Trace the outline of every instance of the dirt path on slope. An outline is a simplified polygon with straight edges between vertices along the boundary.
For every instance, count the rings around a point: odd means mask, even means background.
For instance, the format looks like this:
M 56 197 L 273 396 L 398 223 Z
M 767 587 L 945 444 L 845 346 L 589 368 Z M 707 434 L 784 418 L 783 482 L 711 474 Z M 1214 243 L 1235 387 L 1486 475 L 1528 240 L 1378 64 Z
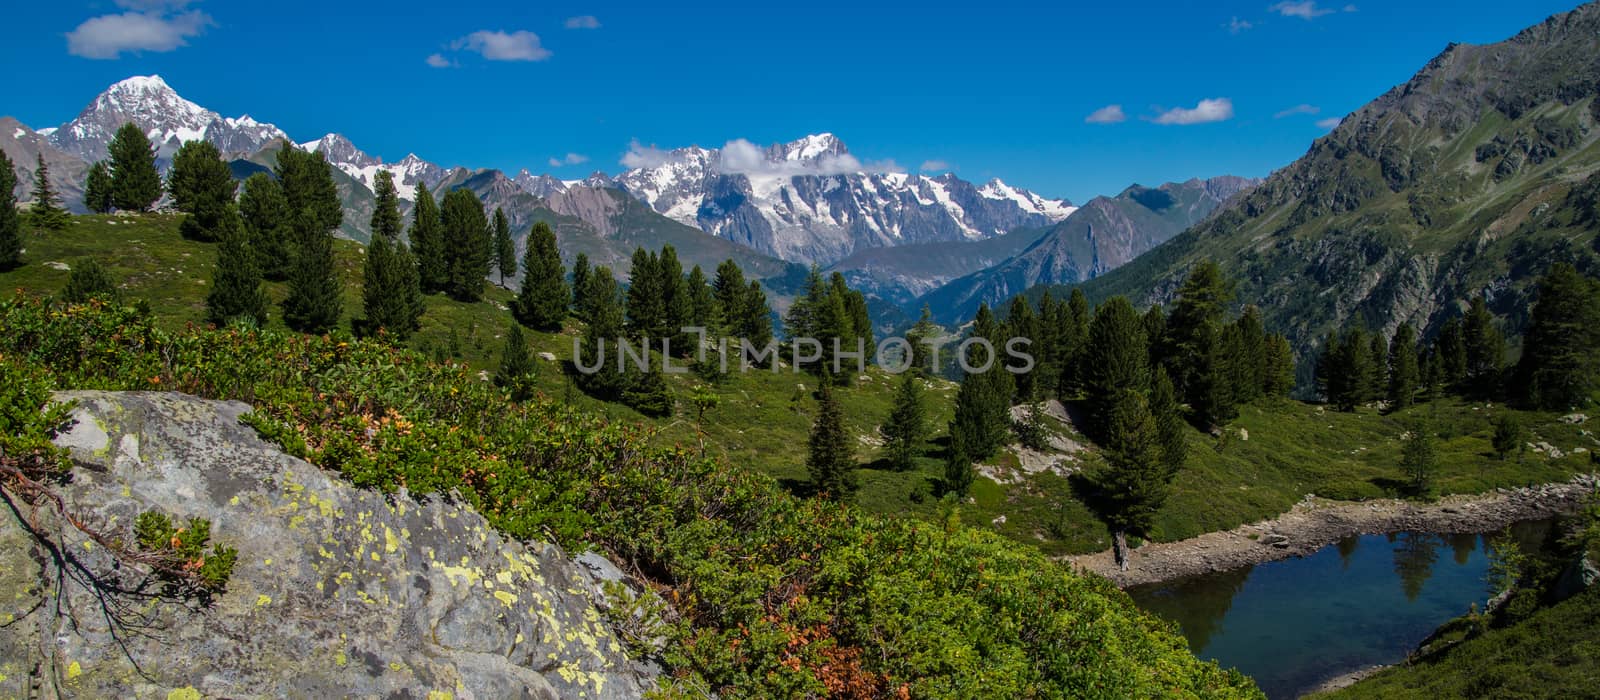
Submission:
M 1396 500 L 1382 500 L 1356 503 L 1310 498 L 1295 505 L 1289 512 L 1272 519 L 1171 543 L 1148 543 L 1131 552 L 1129 571 L 1118 571 L 1110 551 L 1063 558 L 1076 569 L 1103 575 L 1121 588 L 1165 581 L 1305 555 L 1348 536 L 1403 531 L 1423 531 L 1446 534 L 1474 533 L 1496 530 L 1518 521 L 1548 517 L 1577 510 L 1586 496 L 1600 487 L 1600 474 L 1588 474 L 1566 482 L 1514 489 L 1502 489 L 1474 496 L 1448 496 L 1428 505 Z

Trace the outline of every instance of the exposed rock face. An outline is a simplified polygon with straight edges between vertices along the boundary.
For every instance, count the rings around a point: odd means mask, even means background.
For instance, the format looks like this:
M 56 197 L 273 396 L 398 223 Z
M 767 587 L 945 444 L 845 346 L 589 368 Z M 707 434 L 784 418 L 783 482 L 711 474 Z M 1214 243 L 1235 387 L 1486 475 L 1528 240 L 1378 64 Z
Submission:
M 249 407 L 174 394 L 75 392 L 61 396 L 77 400 L 76 425 L 59 439 L 76 462 L 72 483 L 60 489 L 70 508 L 106 533 L 132 539 L 132 521 L 147 508 L 211 519 L 213 540 L 237 548 L 239 556 L 226 592 L 199 611 L 169 599 L 130 599 L 129 611 L 147 618 L 142 625 L 114 631 L 96 595 L 70 574 L 58 590 L 56 556 L 24 529 L 21 502 L 0 517 L 0 696 L 54 695 L 97 697 L 211 696 L 477 698 L 637 698 L 650 683 L 648 672 L 629 661 L 590 599 L 598 585 L 556 546 L 507 542 L 478 514 L 463 505 L 362 491 L 260 440 L 239 418 Z M 37 527 L 45 533 L 63 532 L 59 552 L 93 571 L 111 572 L 109 556 L 41 510 Z

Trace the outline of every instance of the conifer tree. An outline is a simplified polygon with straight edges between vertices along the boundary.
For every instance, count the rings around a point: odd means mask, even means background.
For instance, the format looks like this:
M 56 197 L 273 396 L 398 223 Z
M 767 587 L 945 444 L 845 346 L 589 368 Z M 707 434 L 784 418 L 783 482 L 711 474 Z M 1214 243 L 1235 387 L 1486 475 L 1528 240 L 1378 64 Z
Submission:
M 964 498 L 975 478 L 974 461 L 967 443 L 968 439 L 966 432 L 958 431 L 952 423 L 949 439 L 949 448 L 947 452 L 943 485 L 943 492 Z
M 1039 340 L 1039 324 L 1031 306 L 1023 296 L 1019 295 L 1011 300 L 1006 326 L 1007 342 L 1011 338 L 1024 338 L 1030 341 L 1029 345 L 1017 347 L 1021 352 L 1034 353 L 1042 346 Z M 1015 401 L 1019 403 L 1030 403 L 1038 397 L 1038 389 L 1035 384 L 1036 374 L 1030 371 L 1014 375 Z M 1006 365 L 1020 370 L 1024 365 L 1020 359 L 1007 356 Z M 1003 345 L 997 348 L 1003 355 L 1005 351 Z M 1037 369 L 1037 358 L 1035 358 L 1035 369 Z
M 372 236 L 364 269 L 363 297 L 365 318 L 357 327 L 358 334 L 374 334 L 381 328 L 389 336 L 402 341 L 418 328 L 423 307 L 416 265 L 401 237 L 402 220 L 398 208 L 398 195 L 391 173 L 380 170 L 375 177 L 374 189 L 375 195 L 374 211 L 370 221 Z
M 1366 401 L 1376 401 L 1384 399 L 1387 395 L 1390 381 L 1389 358 L 1389 350 L 1388 341 L 1380 330 L 1369 337 L 1367 366 L 1369 369 L 1367 377 L 1368 383 L 1365 391 Z
M 182 145 L 174 158 L 168 180 L 168 190 L 177 209 L 186 214 L 179 227 L 180 234 L 189 239 L 209 242 L 219 240 L 222 226 L 222 219 L 226 217 L 234 203 L 237 187 L 230 169 L 215 146 L 207 141 L 188 141 Z
M 1103 443 L 1103 452 L 1107 465 L 1095 477 L 1105 497 L 1106 507 L 1103 516 L 1113 533 L 1114 555 L 1119 567 L 1126 571 L 1128 564 L 1127 533 L 1147 534 L 1157 513 L 1167 498 L 1172 475 L 1155 422 L 1146 400 L 1137 390 L 1121 390 L 1112 398 Z
M 1064 399 L 1075 397 L 1082 392 L 1085 375 L 1084 371 L 1092 312 L 1081 288 L 1073 287 L 1066 306 L 1066 317 L 1060 327 L 1063 334 L 1059 340 L 1062 346 L 1061 360 L 1063 367 L 1058 379 L 1058 394 Z
M 292 260 L 287 202 L 279 182 L 266 173 L 255 173 L 246 179 L 238 203 L 238 207 L 249 246 L 256 256 L 258 266 L 265 279 L 279 281 L 287 279 Z
M 1268 337 L 1265 330 L 1260 309 L 1253 304 L 1245 306 L 1240 315 L 1233 323 L 1232 346 L 1227 362 L 1233 401 L 1239 404 L 1249 403 L 1260 397 L 1263 392 Z
M 1196 425 L 1205 430 L 1215 430 L 1237 417 L 1237 402 L 1236 389 L 1241 376 L 1244 372 L 1238 359 L 1247 354 L 1242 334 L 1237 326 L 1206 322 L 1195 329 L 1186 350 L 1195 354 L 1185 362 L 1191 374 L 1188 398 Z
M 505 345 L 501 355 L 500 363 L 494 376 L 495 385 L 508 392 L 514 401 L 525 401 L 533 395 L 535 366 L 519 324 L 514 323 L 509 326 L 505 336 Z
M 1414 404 L 1420 380 L 1420 376 L 1416 351 L 1416 339 L 1414 330 L 1409 323 L 1402 323 L 1397 328 L 1389 345 L 1389 356 L 1388 361 L 1390 372 L 1387 394 L 1391 409 L 1397 411 L 1404 409 Z
M 388 237 L 375 232 L 367 247 L 363 270 L 363 302 L 364 318 L 353 321 L 353 330 L 358 336 L 367 337 L 376 336 L 381 329 L 386 335 L 396 334 L 397 325 L 404 322 L 391 316 L 392 309 L 399 308 L 394 304 L 401 280 L 397 259 Z
M 959 432 L 965 456 L 970 461 L 980 461 L 988 459 L 1006 442 L 1011 425 L 1010 406 L 1014 388 L 1009 373 L 1004 370 L 998 357 L 987 355 L 983 345 L 975 343 L 969 346 L 968 362 L 977 370 L 988 364 L 988 370 L 969 373 L 964 376 L 957 393 L 955 411 L 950 427 L 953 442 Z M 986 304 L 981 304 L 975 318 L 971 337 L 989 340 L 992 346 L 994 338 L 1000 334 L 1000 330 Z
M 418 187 L 409 236 L 413 254 L 417 261 L 419 284 L 425 294 L 445 291 L 448 272 L 448 263 L 440 210 L 433 196 L 426 187 Z
M 772 312 L 763 289 L 758 281 L 749 281 L 743 300 L 740 326 L 737 332 L 739 337 L 750 343 L 752 347 L 757 349 L 766 347 L 773 339 Z
M 266 324 L 268 300 L 262 288 L 262 278 L 255 253 L 250 247 L 249 239 L 237 210 L 230 206 L 225 210 L 218 227 L 219 242 L 216 266 L 206 301 L 208 322 L 221 327 L 240 320 L 258 327 Z
M 520 323 L 535 329 L 548 331 L 559 330 L 564 320 L 572 298 L 566 283 L 566 273 L 559 256 L 555 234 L 547 223 L 541 221 L 534 224 L 528 238 L 523 261 L 524 274 L 520 291 L 511 306 L 513 315 Z
M 809 436 L 807 467 L 816 494 L 822 498 L 835 501 L 849 501 L 857 490 L 856 467 L 849 438 L 844 427 L 841 409 L 828 382 L 822 382 L 818 393 L 818 412 Z
M 688 291 L 690 314 L 687 325 L 703 328 L 709 333 L 713 332 L 717 322 L 716 300 L 703 272 L 699 265 L 694 265 L 687 278 L 686 285 Z
M 638 338 L 658 337 L 659 330 L 665 326 L 665 291 L 662 284 L 662 277 L 658 270 L 658 255 L 643 248 L 637 248 L 632 257 L 626 307 L 627 327 L 630 334 Z
M 1437 467 L 1437 456 L 1431 427 L 1426 423 L 1421 421 L 1412 424 L 1409 431 L 1409 436 L 1402 448 L 1401 466 L 1407 478 L 1409 490 L 1413 496 L 1425 497 L 1430 494 L 1433 477 Z
M 492 260 L 492 243 L 488 220 L 482 202 L 471 190 L 459 188 L 446 193 L 441 208 L 441 217 L 444 246 L 445 268 L 445 292 L 457 301 L 474 302 L 482 298 Z M 564 277 L 558 280 L 564 287 Z
M 1529 406 L 1549 410 L 1567 410 L 1584 404 L 1600 382 L 1600 353 L 1596 349 L 1600 344 L 1600 283 L 1584 277 L 1570 264 L 1558 263 L 1550 268 L 1538 284 L 1536 301 L 1524 339 L 1523 354 L 1516 371 L 1519 395 Z
M 934 364 L 935 348 L 930 344 L 936 340 L 940 328 L 933 322 L 929 305 L 924 303 L 918 321 L 907 331 L 905 338 L 910 348 L 907 364 L 913 373 L 931 375 L 939 370 Z
M 36 155 L 36 166 L 32 195 L 32 203 L 29 214 L 31 226 L 36 230 L 53 232 L 63 230 L 70 221 L 70 216 L 62 207 L 49 178 L 48 167 L 41 154 Z
M 1435 352 L 1441 364 L 1441 376 L 1445 385 L 1454 386 L 1466 380 L 1468 373 L 1468 359 L 1461 320 L 1453 318 L 1443 323 L 1436 341 Z
M 115 133 L 109 147 L 112 201 L 117 209 L 136 212 L 148 211 L 162 196 L 162 184 L 155 162 L 155 151 L 144 134 L 136 124 L 129 122 L 121 126 Z
M 1371 384 L 1371 361 L 1370 344 L 1365 333 L 1359 329 L 1352 329 L 1341 335 L 1330 334 L 1318 364 L 1318 384 L 1326 400 L 1342 411 L 1351 412 L 1368 400 L 1368 391 Z
M 62 300 L 68 303 L 82 303 L 94 298 L 113 300 L 118 298 L 117 286 L 107 270 L 94 258 L 85 258 L 74 263 L 61 295 Z
M 667 245 L 662 248 L 656 263 L 657 280 L 663 294 L 662 303 L 663 315 L 660 326 L 654 332 L 654 337 L 670 339 L 670 347 L 674 355 L 685 356 L 693 353 L 693 343 L 690 336 L 681 329 L 689 325 L 693 312 L 693 304 L 682 265 L 673 246 Z
M 1216 328 L 1204 327 L 1220 325 L 1223 321 L 1227 306 L 1233 300 L 1233 288 L 1216 263 L 1206 260 L 1196 265 L 1180 288 L 1167 321 L 1167 340 L 1165 345 L 1171 377 L 1179 391 L 1192 405 L 1196 400 L 1195 386 L 1199 380 L 1200 364 L 1206 362 L 1210 348 L 1201 347 L 1204 338 L 1220 339 L 1222 333 Z
M 1286 397 L 1294 389 L 1295 379 L 1295 367 L 1292 349 L 1286 337 L 1278 334 L 1270 334 L 1265 345 L 1262 385 L 1263 391 L 1268 397 Z
M 315 334 L 325 333 L 337 324 L 342 311 L 341 287 L 335 267 L 332 245 L 334 232 L 340 225 L 343 214 L 329 166 L 321 153 L 306 153 L 286 143 L 279 151 L 276 172 L 285 196 L 292 265 L 288 277 L 288 293 L 282 304 L 285 323 L 293 330 Z
M 582 320 L 588 320 L 582 295 L 587 286 L 591 271 L 590 264 L 586 253 L 578 252 L 575 257 L 571 275 L 571 288 L 574 294 L 573 306 L 576 317 Z
M 869 309 L 865 297 L 860 292 L 850 288 L 842 273 L 834 271 L 829 278 L 830 296 L 838 300 L 838 322 L 837 335 L 840 339 L 840 350 L 846 352 L 855 352 L 861 347 L 865 358 L 870 358 L 877 352 Z
M 15 189 L 17 178 L 13 163 L 4 152 L 0 150 L 0 271 L 6 271 L 22 265 L 22 223 L 16 200 Z
M 498 273 L 500 286 L 504 287 L 508 276 L 514 277 L 518 271 L 516 256 L 515 245 L 510 233 L 510 224 L 502 208 L 496 207 L 493 219 L 493 234 L 494 266 Z
M 926 433 L 925 424 L 925 410 L 922 404 L 920 378 L 917 372 L 904 372 L 895 396 L 893 408 L 881 431 L 884 438 L 891 468 L 897 471 L 908 471 L 914 468 L 916 455 L 920 452 Z
M 1153 304 L 1145 313 L 1141 320 L 1147 342 L 1150 363 L 1152 367 L 1162 366 L 1167 361 L 1165 344 L 1167 332 L 1167 320 L 1163 308 L 1158 304 Z
M 617 343 L 623 332 L 624 318 L 622 295 L 616 279 L 608 267 L 600 266 L 593 269 L 581 294 L 588 317 L 582 340 L 580 357 L 574 363 L 583 368 L 575 380 L 580 388 L 591 395 L 604 400 L 614 400 L 620 397 L 626 385 L 626 378 L 618 369 Z
M 629 406 L 648 416 L 663 417 L 672 415 L 675 401 L 659 365 L 654 365 L 648 371 L 635 373 L 631 380 L 629 388 L 624 391 L 623 401 Z
M 83 198 L 84 207 L 91 212 L 101 214 L 109 213 L 113 209 L 112 190 L 112 182 L 109 167 L 104 160 L 94 162 L 88 171 Z
M 1505 342 L 1492 314 L 1487 308 L 1485 299 L 1481 296 L 1473 300 L 1464 322 L 1463 337 L 1467 359 L 1467 380 L 1475 393 L 1481 396 L 1490 396 L 1497 392 L 1501 383 L 1504 366 Z
M 1175 389 L 1163 368 L 1156 368 L 1154 372 L 1149 402 L 1149 407 L 1154 421 L 1157 439 L 1161 450 L 1161 455 L 1166 471 L 1165 480 L 1170 482 L 1182 468 L 1187 458 L 1184 421 L 1177 401 Z
M 712 292 L 721 322 L 719 333 L 737 336 L 747 313 L 745 308 L 746 284 L 742 271 L 734 260 L 730 258 L 717 265 L 711 284 Z
M 1088 399 L 1090 432 L 1094 438 L 1106 437 L 1118 397 L 1125 392 L 1143 393 L 1149 387 L 1149 370 L 1147 342 L 1143 335 L 1143 327 L 1140 317 L 1126 298 L 1118 296 L 1109 300 L 1097 309 L 1088 334 L 1083 371 L 1083 382 Z

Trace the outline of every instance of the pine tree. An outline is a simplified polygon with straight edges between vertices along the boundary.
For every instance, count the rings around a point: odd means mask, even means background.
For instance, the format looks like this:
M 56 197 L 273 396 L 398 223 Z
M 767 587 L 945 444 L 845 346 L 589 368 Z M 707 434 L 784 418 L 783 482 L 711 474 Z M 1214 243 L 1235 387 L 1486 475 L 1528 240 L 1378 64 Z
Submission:
M 179 225 L 180 234 L 187 239 L 212 242 L 219 240 L 222 221 L 229 213 L 234 204 L 237 187 L 230 169 L 215 146 L 207 141 L 188 141 L 182 145 L 174 158 L 168 180 L 168 189 L 178 210 L 187 214 Z
M 366 249 L 367 254 L 363 266 L 363 302 L 364 318 L 352 321 L 353 331 L 360 337 L 374 337 L 381 331 L 386 335 L 393 334 L 397 319 L 392 318 L 389 312 L 396 307 L 391 303 L 396 299 L 400 278 L 397 260 L 388 237 L 375 232 Z
M 441 215 L 445 260 L 445 292 L 457 301 L 476 302 L 482 298 L 492 260 L 491 235 L 483 204 L 471 190 L 459 188 L 447 193 L 441 206 Z M 557 280 L 564 285 L 564 277 Z
M 1064 400 L 1076 397 L 1083 391 L 1086 374 L 1086 359 L 1088 351 L 1089 331 L 1092 315 L 1086 297 L 1080 288 L 1075 287 L 1070 294 L 1066 309 L 1066 316 L 1058 326 L 1061 332 L 1060 343 L 1060 361 L 1062 369 L 1058 376 L 1057 395 Z
M 216 266 L 206 301 L 207 321 L 220 327 L 241 320 L 258 327 L 266 324 L 268 299 L 262 288 L 262 279 L 254 252 L 250 247 L 249 239 L 237 210 L 230 206 L 220 219 L 217 233 L 220 237 Z
M 1493 315 L 1487 308 L 1485 299 L 1480 296 L 1473 300 L 1465 320 L 1463 339 L 1467 356 L 1467 379 L 1473 391 L 1480 396 L 1493 396 L 1500 387 L 1504 365 L 1505 343 L 1504 338 L 1496 323 Z
M 1158 304 L 1154 304 L 1146 311 L 1141 320 L 1147 341 L 1149 360 L 1152 367 L 1163 366 L 1167 361 L 1165 344 L 1167 332 L 1167 321 L 1163 308 Z
M 1164 478 L 1170 482 L 1182 468 L 1187 458 L 1184 421 L 1177 401 L 1175 389 L 1163 368 L 1157 368 L 1154 372 L 1149 402 L 1149 407 L 1155 424 L 1156 436 L 1160 446 L 1162 459 L 1167 472 Z
M 112 190 L 112 181 L 109 167 L 104 160 L 93 163 L 88 172 L 83 197 L 84 207 L 91 212 L 101 214 L 109 213 L 113 209 Z
M 694 264 L 687 278 L 686 285 L 688 291 L 690 314 L 687 325 L 707 329 L 708 334 L 714 332 L 717 325 L 717 305 L 712 290 L 700 266 Z
M 825 381 L 820 386 L 818 398 L 818 413 L 809 435 L 807 467 L 816 494 L 825 499 L 836 501 L 848 501 L 853 497 L 857 488 L 855 463 L 849 438 L 843 423 L 842 411 L 829 384 Z
M 1494 449 L 1501 460 L 1506 460 L 1513 454 L 1517 455 L 1519 460 L 1525 450 L 1528 439 L 1528 431 L 1516 414 L 1509 412 L 1504 412 L 1495 420 L 1495 431 L 1492 442 Z
M 276 172 L 285 196 L 292 265 L 288 277 L 288 293 L 282 304 L 285 323 L 293 330 L 315 334 L 325 333 L 337 324 L 342 311 L 341 291 L 332 248 L 334 231 L 340 226 L 343 214 L 329 166 L 321 153 L 306 153 L 286 143 L 279 151 Z
M 1004 444 L 1009 434 L 1011 422 L 1010 409 L 1014 388 L 1009 374 L 1001 366 L 999 361 L 983 354 L 983 346 L 975 343 L 969 347 L 969 364 L 976 369 L 989 364 L 988 371 L 973 372 L 964 375 L 957 393 L 955 411 L 950 427 L 953 442 L 959 433 L 965 457 L 968 461 L 981 461 L 989 458 Z M 990 340 L 999 334 L 999 328 L 986 304 L 982 304 L 975 318 L 972 337 Z
M 265 279 L 279 281 L 287 279 L 291 265 L 292 255 L 287 203 L 281 186 L 276 179 L 265 173 L 255 173 L 245 180 L 238 206 L 249 245 L 257 257 L 257 264 Z
M 1371 360 L 1370 345 L 1364 332 L 1359 329 L 1353 329 L 1341 335 L 1330 334 L 1318 364 L 1318 384 L 1326 400 L 1342 411 L 1351 412 L 1367 401 L 1369 388 L 1372 384 L 1370 364 Z
M 1145 398 L 1136 390 L 1123 390 L 1112 398 L 1102 449 L 1108 465 L 1097 474 L 1096 480 L 1105 497 L 1106 507 L 1103 515 L 1113 534 L 1114 554 L 1119 567 L 1126 571 L 1128 564 L 1127 533 L 1147 534 L 1157 513 L 1167 498 L 1172 474 L 1155 422 Z
M 496 207 L 493 219 L 493 235 L 494 265 L 498 273 L 500 286 L 505 287 L 507 276 L 514 277 L 518 272 L 515 245 L 510 233 L 510 224 L 502 208 Z
M 402 342 L 419 327 L 423 307 L 416 265 L 400 235 L 402 223 L 398 208 L 398 195 L 391 173 L 380 170 L 375 177 L 374 189 L 375 195 L 374 209 L 370 222 L 372 237 L 368 247 L 364 271 L 363 302 L 365 317 L 356 327 L 357 334 L 372 335 L 382 329 L 387 336 Z
M 30 223 L 35 230 L 55 232 L 64 229 L 70 221 L 70 216 L 61 206 L 53 187 L 49 180 L 48 167 L 41 154 L 36 155 L 36 166 L 32 195 L 32 203 L 29 214 Z
M 571 288 L 574 293 L 574 312 L 577 318 L 587 321 L 587 315 L 582 295 L 587 286 L 591 271 L 590 264 L 586 253 L 578 252 L 575 257 L 571 275 Z
M 618 283 L 609 268 L 602 266 L 593 269 L 581 294 L 589 318 L 580 346 L 581 351 L 574 364 L 581 368 L 576 380 L 578 386 L 591 395 L 604 400 L 617 400 L 626 386 L 626 378 L 618 369 L 617 348 L 615 344 L 622 335 L 624 323 L 622 296 Z
M 627 328 L 630 334 L 637 338 L 660 337 L 656 334 L 665 324 L 664 291 L 658 269 L 658 255 L 638 247 L 632 257 L 626 307 Z
M 1433 476 L 1436 470 L 1437 458 L 1431 427 L 1422 421 L 1413 424 L 1409 431 L 1409 436 L 1402 448 L 1401 466 L 1407 478 L 1409 490 L 1413 496 L 1424 497 L 1430 495 Z
M 519 324 L 514 323 L 509 326 L 505 336 L 505 346 L 501 354 L 500 363 L 494 376 L 495 385 L 508 392 L 514 401 L 525 401 L 533 395 L 535 367 Z
M 448 263 L 440 211 L 433 196 L 426 187 L 418 187 L 416 201 L 413 208 L 413 220 L 409 235 L 413 255 L 417 260 L 419 283 L 424 294 L 445 291 Z
M 1239 316 L 1233 323 L 1233 345 L 1227 358 L 1228 370 L 1234 402 L 1240 404 L 1252 402 L 1263 395 L 1264 391 L 1268 336 L 1265 330 L 1260 309 L 1254 305 L 1246 305 Z
M 520 323 L 534 329 L 551 331 L 560 329 L 571 302 L 571 294 L 566 283 L 566 273 L 559 256 L 555 234 L 546 222 L 535 223 L 528 237 L 522 266 L 525 271 L 520 291 L 511 305 L 512 314 Z
M 1018 350 L 1029 353 L 1036 352 L 1041 345 L 1039 341 L 1039 324 L 1032 307 L 1023 296 L 1019 295 L 1011 300 L 1006 326 L 1007 343 L 1012 338 L 1026 338 L 1030 343 L 1026 346 L 1018 346 Z M 1039 389 L 1035 384 L 1036 375 L 1031 371 L 1014 375 L 1015 391 L 1015 400 L 1019 403 L 1030 403 L 1038 397 Z M 1024 365 L 1021 360 L 1007 355 L 1007 366 L 1020 370 Z M 1001 347 L 996 349 L 1005 354 L 1005 348 Z
M 915 467 L 915 459 L 920 451 L 926 434 L 925 423 L 925 410 L 922 405 L 920 379 L 916 372 L 905 372 L 900 381 L 900 385 L 896 393 L 893 408 L 881 431 L 885 440 L 890 466 L 896 471 L 909 471 Z
M 1520 396 L 1529 406 L 1549 410 L 1567 410 L 1584 404 L 1600 383 L 1600 353 L 1595 352 L 1600 343 L 1600 283 L 1583 277 L 1571 264 L 1559 263 L 1550 268 L 1539 283 L 1529 325 L 1524 337 L 1524 350 L 1516 371 Z
M 1167 338 L 1165 345 L 1170 375 L 1180 393 L 1192 405 L 1197 401 L 1196 388 L 1201 363 L 1206 363 L 1208 348 L 1200 347 L 1204 337 L 1220 339 L 1221 333 L 1215 326 L 1222 324 L 1228 304 L 1233 300 L 1233 288 L 1216 263 L 1206 260 L 1196 265 L 1180 288 L 1167 322 Z
M 1196 355 L 1188 361 L 1192 377 L 1189 392 L 1189 400 L 1197 426 L 1207 430 L 1216 430 L 1237 417 L 1238 389 L 1241 376 L 1248 373 L 1237 359 L 1248 353 L 1240 328 L 1231 324 L 1206 323 L 1200 326 L 1192 339 L 1191 350 Z
M 1468 359 L 1461 321 L 1453 318 L 1442 324 L 1435 346 L 1435 352 L 1441 363 L 1441 374 L 1444 384 L 1454 386 L 1464 381 L 1468 374 Z
M 638 373 L 632 378 L 628 389 L 624 391 L 623 402 L 643 414 L 654 417 L 666 417 L 672 414 L 675 402 L 659 365 L 651 367 L 649 371 Z
M 1268 336 L 1265 347 L 1263 372 L 1262 370 L 1263 392 L 1270 397 L 1286 397 L 1294 389 L 1295 379 L 1295 366 L 1292 348 L 1284 335 L 1273 334 Z
M 1376 401 L 1384 399 L 1387 395 L 1390 381 L 1389 356 L 1389 348 L 1388 341 L 1381 332 L 1374 332 L 1369 339 L 1367 364 L 1368 370 L 1367 378 L 1368 382 L 1365 392 L 1366 401 Z
M 136 124 L 129 122 L 121 126 L 114 135 L 109 147 L 112 201 L 117 209 L 136 212 L 148 211 L 161 197 L 162 191 L 161 179 L 155 164 L 155 151 L 144 134 Z
M 743 301 L 743 310 L 738 335 L 756 349 L 765 348 L 773 339 L 772 312 L 760 283 L 756 281 L 749 281 Z
M 1149 386 L 1148 348 L 1140 317 L 1126 298 L 1118 296 L 1109 300 L 1097 309 L 1088 333 L 1083 372 L 1083 382 L 1088 400 L 1090 434 L 1097 438 L 1105 437 L 1119 396 L 1125 392 L 1143 393 Z
M 61 295 L 62 300 L 70 304 L 83 303 L 93 298 L 112 300 L 118 298 L 117 286 L 107 270 L 94 258 L 85 258 L 74 263 Z
M 654 333 L 655 337 L 669 339 L 672 353 L 679 356 L 685 356 L 693 352 L 693 342 L 690 335 L 681 330 L 689 325 L 693 312 L 692 301 L 682 265 L 673 246 L 665 245 L 657 259 L 656 272 L 663 295 L 663 315 L 662 324 Z
M 946 454 L 946 459 L 943 489 L 945 493 L 964 497 L 975 479 L 975 472 L 966 432 L 957 430 L 953 423 L 949 435 L 949 448 Z
M 728 258 L 717 266 L 711 283 L 712 293 L 721 322 L 718 332 L 727 335 L 737 336 L 744 322 L 747 311 L 745 307 L 746 284 L 742 271 L 734 260 Z
M 929 305 L 924 303 L 918 321 L 907 331 L 905 338 L 910 348 L 906 364 L 913 373 L 931 375 L 937 373 L 938 369 L 934 364 L 935 348 L 932 344 L 938 337 L 939 327 L 933 322 Z
M 1390 369 L 1387 396 L 1392 410 L 1397 411 L 1410 407 L 1415 401 L 1419 384 L 1421 380 L 1416 352 L 1416 339 L 1414 330 L 1409 323 L 1402 323 L 1397 328 L 1389 345 L 1389 355 L 1388 362 Z
M 4 152 L 0 150 L 0 272 L 16 268 L 22 264 L 22 224 L 16 201 L 15 190 L 17 178 L 13 163 Z

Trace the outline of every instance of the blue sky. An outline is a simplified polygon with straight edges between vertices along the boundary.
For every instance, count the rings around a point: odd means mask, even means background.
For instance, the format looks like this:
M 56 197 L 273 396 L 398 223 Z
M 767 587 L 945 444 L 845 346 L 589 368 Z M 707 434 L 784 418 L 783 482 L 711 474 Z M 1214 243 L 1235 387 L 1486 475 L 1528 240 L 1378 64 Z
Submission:
M 531 170 L 575 178 L 597 169 L 616 173 L 631 144 L 714 147 L 739 137 L 763 144 L 828 130 L 839 135 L 863 162 L 892 163 L 912 171 L 949 167 L 968 180 L 1002 179 L 1047 195 L 1082 200 L 1127 186 L 1227 173 L 1261 177 L 1297 158 L 1326 128 L 1317 122 L 1344 115 L 1410 76 L 1449 42 L 1489 43 L 1574 6 L 1574 1 L 1336 2 L 1146 2 L 1023 4 L 922 2 L 912 9 L 828 0 L 673 7 L 674 3 L 552 2 L 238 2 L 164 0 L 63 1 L 12 6 L 0 35 L 0 58 L 12 71 L 0 110 L 37 128 L 66 122 L 107 85 L 129 75 L 159 73 L 185 97 L 230 117 L 248 113 L 304 141 L 338 130 L 370 153 L 395 161 L 411 151 L 442 164 Z M 1089 115 L 1119 104 L 1123 119 L 1090 124 Z

